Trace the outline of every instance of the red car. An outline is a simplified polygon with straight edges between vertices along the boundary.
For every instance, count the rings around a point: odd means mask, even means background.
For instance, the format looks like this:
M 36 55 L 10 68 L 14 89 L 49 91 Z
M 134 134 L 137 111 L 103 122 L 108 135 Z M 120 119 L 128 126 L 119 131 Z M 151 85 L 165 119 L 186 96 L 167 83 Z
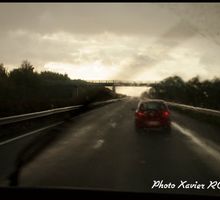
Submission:
M 171 127 L 170 112 L 167 105 L 165 101 L 161 100 L 156 100 L 152 99 L 150 100 L 140 101 L 138 105 L 137 109 L 135 113 L 135 126 L 137 131 L 140 131 L 141 129 L 152 130 L 164 130 L 165 132 L 169 132 L 171 131 Z

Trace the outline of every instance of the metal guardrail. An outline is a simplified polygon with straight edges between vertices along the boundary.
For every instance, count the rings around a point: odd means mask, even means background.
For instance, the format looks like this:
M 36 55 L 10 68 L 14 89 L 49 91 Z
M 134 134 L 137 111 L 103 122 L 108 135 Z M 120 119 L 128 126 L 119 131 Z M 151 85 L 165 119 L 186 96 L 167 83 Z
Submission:
M 55 114 L 59 113 L 66 112 L 78 109 L 81 107 L 82 107 L 82 105 L 79 105 L 75 106 L 65 107 L 53 109 L 37 112 L 24 114 L 12 116 L 0 118 L 0 125 L 8 124 L 18 122 L 27 120 L 31 119 L 38 118 Z
M 167 102 L 168 105 L 180 108 L 187 110 L 191 110 L 192 111 L 201 113 L 209 115 L 211 115 L 215 116 L 220 117 L 220 111 L 209 109 L 198 107 L 190 106 L 188 105 L 175 103 L 171 102 Z
M 91 104 L 92 105 L 103 105 L 104 104 L 116 102 L 121 100 L 124 98 L 119 98 L 121 99 L 113 99 L 105 101 L 96 102 Z
M 75 105 L 77 106 L 73 106 L 58 108 L 53 109 L 37 112 L 24 114 L 11 116 L 7 117 L 0 118 L 0 125 L 10 124 L 13 123 L 27 120 L 32 119 L 43 117 L 59 113 L 72 111 L 83 107 L 83 105 Z M 96 102 L 89 105 L 93 106 L 100 105 L 118 101 L 123 99 L 112 99 L 111 100 Z

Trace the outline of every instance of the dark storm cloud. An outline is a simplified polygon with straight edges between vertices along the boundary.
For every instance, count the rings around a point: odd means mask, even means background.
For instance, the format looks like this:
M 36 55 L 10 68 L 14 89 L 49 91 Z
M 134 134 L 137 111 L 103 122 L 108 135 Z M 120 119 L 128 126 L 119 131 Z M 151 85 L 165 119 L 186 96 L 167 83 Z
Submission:
M 119 4 L 93 3 L 79 4 L 81 3 L 63 4 L 58 3 L 50 4 L 37 4 L 32 3 L 28 4 L 0 4 L 0 18 L 1 30 L 13 30 L 18 28 L 23 29 L 27 29 L 36 32 L 40 32 L 44 33 L 62 31 L 86 34 L 92 34 L 106 31 L 124 34 L 154 34 L 166 27 L 168 22 L 167 19 L 171 20 L 167 14 L 162 12 L 163 10 L 158 9 L 158 6 L 153 4 Z
M 167 59 L 171 59 L 173 58 L 169 56 L 169 53 L 179 46 L 183 43 L 184 43 L 195 35 L 196 33 L 190 25 L 186 22 L 182 20 L 180 22 L 176 24 L 172 27 L 166 32 L 157 39 L 159 40 L 154 41 L 154 43 L 150 45 L 145 54 L 139 55 L 135 55 L 132 60 L 132 61 L 128 63 L 122 68 L 120 73 L 117 74 L 117 78 L 116 79 L 123 77 L 126 79 L 131 79 L 146 70 L 153 67 L 158 64 L 166 60 Z M 179 40 L 175 40 L 175 39 L 178 35 L 180 36 L 182 33 L 182 37 L 179 37 Z M 151 50 L 152 51 L 157 51 L 156 55 L 152 54 Z
M 205 39 L 220 45 L 220 25 L 219 21 L 220 17 L 220 4 L 218 3 L 191 3 L 185 4 L 187 3 L 183 4 L 177 4 L 163 5 L 163 8 L 169 10 L 173 13 L 180 18 L 185 20 L 192 25 L 197 32 Z
M 27 4 L 23 3 L 2 3 L 0 6 L 0 52 L 1 58 L 0 62 L 16 66 L 20 65 L 22 59 L 28 59 L 41 70 L 45 64 L 51 62 L 67 63 L 79 66 L 86 64 L 102 63 L 106 68 L 110 66 L 117 66 L 119 72 L 114 77 L 118 79 L 123 78 L 131 78 L 149 69 L 159 70 L 156 65 L 171 64 L 170 71 L 184 74 L 184 68 L 180 72 L 176 66 L 184 66 L 186 60 L 193 61 L 197 68 L 195 69 L 203 68 L 203 75 L 209 67 L 212 67 L 212 72 L 216 72 L 220 62 L 215 53 L 220 51 L 220 26 L 219 22 L 220 14 L 220 4 L 152 4 L 146 3 L 142 4 L 126 3 L 128 4 L 116 3 L 41 3 L 31 3 Z M 181 49 L 183 45 L 190 52 L 197 52 L 191 56 L 183 55 Z M 176 51 L 178 55 L 174 58 L 171 54 Z M 164 74 L 169 75 L 165 69 Z M 156 72 L 160 75 L 160 71 Z

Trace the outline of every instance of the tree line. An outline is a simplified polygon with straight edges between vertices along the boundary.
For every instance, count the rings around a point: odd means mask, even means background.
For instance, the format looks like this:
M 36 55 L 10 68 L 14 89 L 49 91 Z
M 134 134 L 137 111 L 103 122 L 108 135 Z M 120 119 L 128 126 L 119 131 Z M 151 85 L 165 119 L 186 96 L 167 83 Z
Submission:
M 218 78 L 214 78 L 211 80 L 207 80 L 201 81 L 199 77 L 198 76 L 194 77 L 187 81 L 184 81 L 181 77 L 177 76 L 173 76 L 171 77 L 165 78 L 165 79 L 153 85 L 147 93 L 147 91 L 142 94 L 143 97 L 163 99 L 169 101 L 200 107 L 218 110 L 220 110 L 220 106 L 219 102 L 220 98 L 220 79 Z
M 8 72 L 2 63 L 0 65 L 0 117 L 8 116 L 38 111 L 60 107 L 75 105 L 80 104 L 87 104 L 94 101 L 105 100 L 118 97 L 118 94 L 113 93 L 110 89 L 100 86 L 93 87 L 88 85 L 86 81 L 78 80 L 71 80 L 67 74 L 62 74 L 49 71 L 36 72 L 33 66 L 29 61 L 26 60 L 21 63 L 20 67 L 14 69 Z

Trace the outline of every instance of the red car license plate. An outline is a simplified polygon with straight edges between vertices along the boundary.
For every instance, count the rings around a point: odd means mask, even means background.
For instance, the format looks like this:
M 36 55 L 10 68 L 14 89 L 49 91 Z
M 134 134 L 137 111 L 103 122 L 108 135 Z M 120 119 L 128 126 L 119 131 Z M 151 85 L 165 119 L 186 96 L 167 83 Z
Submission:
M 159 121 L 149 121 L 148 120 L 147 125 L 154 126 L 159 125 Z

